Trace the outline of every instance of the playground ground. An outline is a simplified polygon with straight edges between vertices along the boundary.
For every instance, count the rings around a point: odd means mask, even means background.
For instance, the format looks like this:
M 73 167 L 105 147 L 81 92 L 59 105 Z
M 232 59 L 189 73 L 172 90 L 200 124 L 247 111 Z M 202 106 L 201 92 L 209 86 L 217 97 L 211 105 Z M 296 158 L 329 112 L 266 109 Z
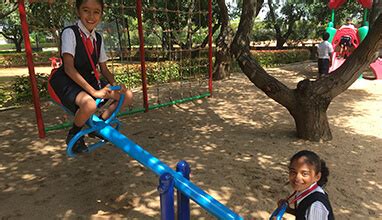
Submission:
M 191 164 L 193 182 L 246 219 L 267 219 L 273 210 L 278 199 L 287 196 L 290 190 L 285 184 L 287 180 L 287 167 L 289 156 L 302 149 L 314 150 L 326 160 L 331 172 L 327 189 L 337 219 L 382 219 L 382 81 L 359 80 L 348 90 L 335 99 L 328 110 L 329 120 L 334 138 L 331 142 L 317 143 L 296 139 L 293 119 L 285 109 L 268 98 L 248 81 L 243 74 L 236 73 L 229 79 L 215 83 L 215 92 L 211 98 L 120 118 L 124 125 L 121 132 L 172 167 L 183 158 Z M 26 108 L 9 110 L 0 112 L 0 138 L 0 219 L 159 219 L 159 199 L 157 189 L 158 178 L 148 170 L 110 144 L 93 153 L 72 159 L 66 157 L 64 139 L 66 134 L 64 130 L 49 133 L 46 139 L 38 140 L 33 109 L 32 106 Z M 314 78 L 309 72 L 316 71 L 316 64 L 311 61 L 274 68 L 268 68 L 269 72 L 292 87 L 304 77 Z M 63 112 L 55 106 L 45 106 L 43 110 L 47 120 L 51 121 L 61 116 Z M 192 202 L 192 219 L 215 219 Z

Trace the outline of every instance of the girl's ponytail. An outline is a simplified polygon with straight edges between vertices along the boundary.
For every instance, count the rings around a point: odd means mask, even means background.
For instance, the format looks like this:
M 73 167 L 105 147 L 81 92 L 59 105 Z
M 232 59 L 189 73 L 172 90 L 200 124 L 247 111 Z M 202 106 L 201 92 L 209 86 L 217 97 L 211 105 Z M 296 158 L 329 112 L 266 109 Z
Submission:
M 329 171 L 328 167 L 326 165 L 325 161 L 321 159 L 320 162 L 321 160 L 321 177 L 317 184 L 322 187 L 324 187 L 328 181 Z

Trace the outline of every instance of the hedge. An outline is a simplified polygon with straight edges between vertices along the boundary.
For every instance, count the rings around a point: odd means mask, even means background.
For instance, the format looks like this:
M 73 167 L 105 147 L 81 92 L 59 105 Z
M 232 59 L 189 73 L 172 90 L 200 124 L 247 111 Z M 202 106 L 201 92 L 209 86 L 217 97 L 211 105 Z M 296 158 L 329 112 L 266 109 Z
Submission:
M 292 50 L 261 50 L 251 51 L 252 54 L 257 60 L 260 64 L 267 67 L 280 65 L 281 64 L 285 64 L 304 61 L 309 59 L 310 57 L 310 51 L 307 49 L 294 49 Z
M 0 67 L 24 66 L 27 65 L 27 61 L 26 57 L 25 52 L 22 52 L 18 53 L 13 53 L 1 54 L 0 57 Z M 49 58 L 54 57 L 58 57 L 58 53 L 54 51 L 45 51 L 43 52 L 35 52 L 32 54 L 34 63 L 50 63 L 50 62 Z

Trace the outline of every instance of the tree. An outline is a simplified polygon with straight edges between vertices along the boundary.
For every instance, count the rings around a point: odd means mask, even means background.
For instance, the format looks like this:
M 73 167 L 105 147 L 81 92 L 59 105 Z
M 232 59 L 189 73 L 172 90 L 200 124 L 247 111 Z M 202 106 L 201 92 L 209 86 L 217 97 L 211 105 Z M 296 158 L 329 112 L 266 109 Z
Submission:
M 298 82 L 297 88 L 293 89 L 289 88 L 266 72 L 251 55 L 249 48 L 249 37 L 253 24 L 253 18 L 257 15 L 256 10 L 261 4 L 261 0 L 243 0 L 242 12 L 238 29 L 231 47 L 232 52 L 243 72 L 255 86 L 262 90 L 265 94 L 286 108 L 294 119 L 298 137 L 304 139 L 315 141 L 324 140 L 331 140 L 332 136 L 326 112 L 332 100 L 347 89 L 353 83 L 357 80 L 362 70 L 366 68 L 375 58 L 375 51 L 382 46 L 382 15 L 379 15 L 366 38 L 347 60 L 343 65 L 327 77 L 320 78 L 314 81 L 307 79 Z
M 64 1 L 56 1 L 54 2 L 34 2 L 29 5 L 28 17 L 30 29 L 35 32 L 49 33 L 55 40 L 55 41 L 59 47 L 59 43 L 60 31 L 64 28 L 66 23 L 70 21 L 74 20 L 74 12 L 73 14 L 74 9 L 71 5 Z
M 232 61 L 232 56 L 230 48 L 233 38 L 233 34 L 234 34 L 229 21 L 230 17 L 235 17 L 239 14 L 238 6 L 233 10 L 231 15 L 229 14 L 227 4 L 226 6 L 225 0 L 217 0 L 218 7 L 220 12 L 218 18 L 218 22 L 220 26 L 220 32 L 216 40 L 216 48 L 215 61 L 213 71 L 213 80 L 220 80 L 225 78 L 229 76 L 229 72 Z M 237 6 L 242 4 L 242 0 L 237 0 L 236 2 Z M 258 9 L 258 12 L 261 8 L 261 5 Z
M 4 18 L 0 20 L 0 27 L 2 27 L 0 31 L 0 34 L 10 41 L 12 41 L 15 46 L 16 50 L 16 52 L 21 52 L 21 44 L 23 40 L 21 27 L 18 13 L 15 12 L 10 14 Z
M 283 16 L 278 16 L 275 7 L 279 7 L 281 5 L 275 3 L 271 0 L 268 0 L 269 11 L 267 15 L 266 21 L 268 25 L 273 27 L 275 31 L 276 44 L 276 48 L 281 49 L 295 29 L 296 22 L 300 20 L 304 16 L 306 15 L 306 11 L 304 5 L 306 4 L 296 3 L 292 3 L 288 2 L 281 8 L 280 13 Z

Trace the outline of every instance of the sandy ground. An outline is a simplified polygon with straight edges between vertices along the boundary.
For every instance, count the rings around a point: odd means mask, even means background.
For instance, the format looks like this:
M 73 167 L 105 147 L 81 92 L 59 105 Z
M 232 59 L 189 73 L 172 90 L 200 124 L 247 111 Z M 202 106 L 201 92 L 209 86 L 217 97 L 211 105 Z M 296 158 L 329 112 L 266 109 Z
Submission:
M 28 69 L 24 68 L 0 68 L 0 77 L 6 77 L 15 76 L 28 75 Z M 35 69 L 35 73 L 44 73 L 48 74 L 50 73 L 52 68 L 49 66 L 36 66 Z
M 215 83 L 215 95 L 211 98 L 123 117 L 123 133 L 173 168 L 180 159 L 186 159 L 191 165 L 192 172 L 191 179 L 197 185 L 246 219 L 267 219 L 274 208 L 277 200 L 287 196 L 291 190 L 283 184 L 287 181 L 287 165 L 289 157 L 301 149 L 314 150 L 326 160 L 331 172 L 327 189 L 337 219 L 382 219 L 382 81 L 359 80 L 347 91 L 335 99 L 329 109 L 328 114 L 334 138 L 331 142 L 317 143 L 296 139 L 293 119 L 285 109 L 267 97 L 249 82 L 243 74 L 236 73 L 229 79 Z M 0 112 L 1 125 L 0 130 L 0 219 L 159 219 L 159 199 L 157 189 L 158 178 L 151 172 L 110 144 L 93 153 L 75 158 L 68 158 L 65 154 L 64 138 L 67 132 L 63 130 L 48 133 L 47 139 L 38 140 L 33 109 L 29 107 Z M 315 71 L 315 64 L 309 62 L 268 69 L 270 73 L 292 87 L 304 77 L 313 77 L 311 72 Z M 62 111 L 53 105 L 43 108 L 45 120 L 51 122 L 62 115 Z M 191 219 L 215 219 L 193 202 Z

